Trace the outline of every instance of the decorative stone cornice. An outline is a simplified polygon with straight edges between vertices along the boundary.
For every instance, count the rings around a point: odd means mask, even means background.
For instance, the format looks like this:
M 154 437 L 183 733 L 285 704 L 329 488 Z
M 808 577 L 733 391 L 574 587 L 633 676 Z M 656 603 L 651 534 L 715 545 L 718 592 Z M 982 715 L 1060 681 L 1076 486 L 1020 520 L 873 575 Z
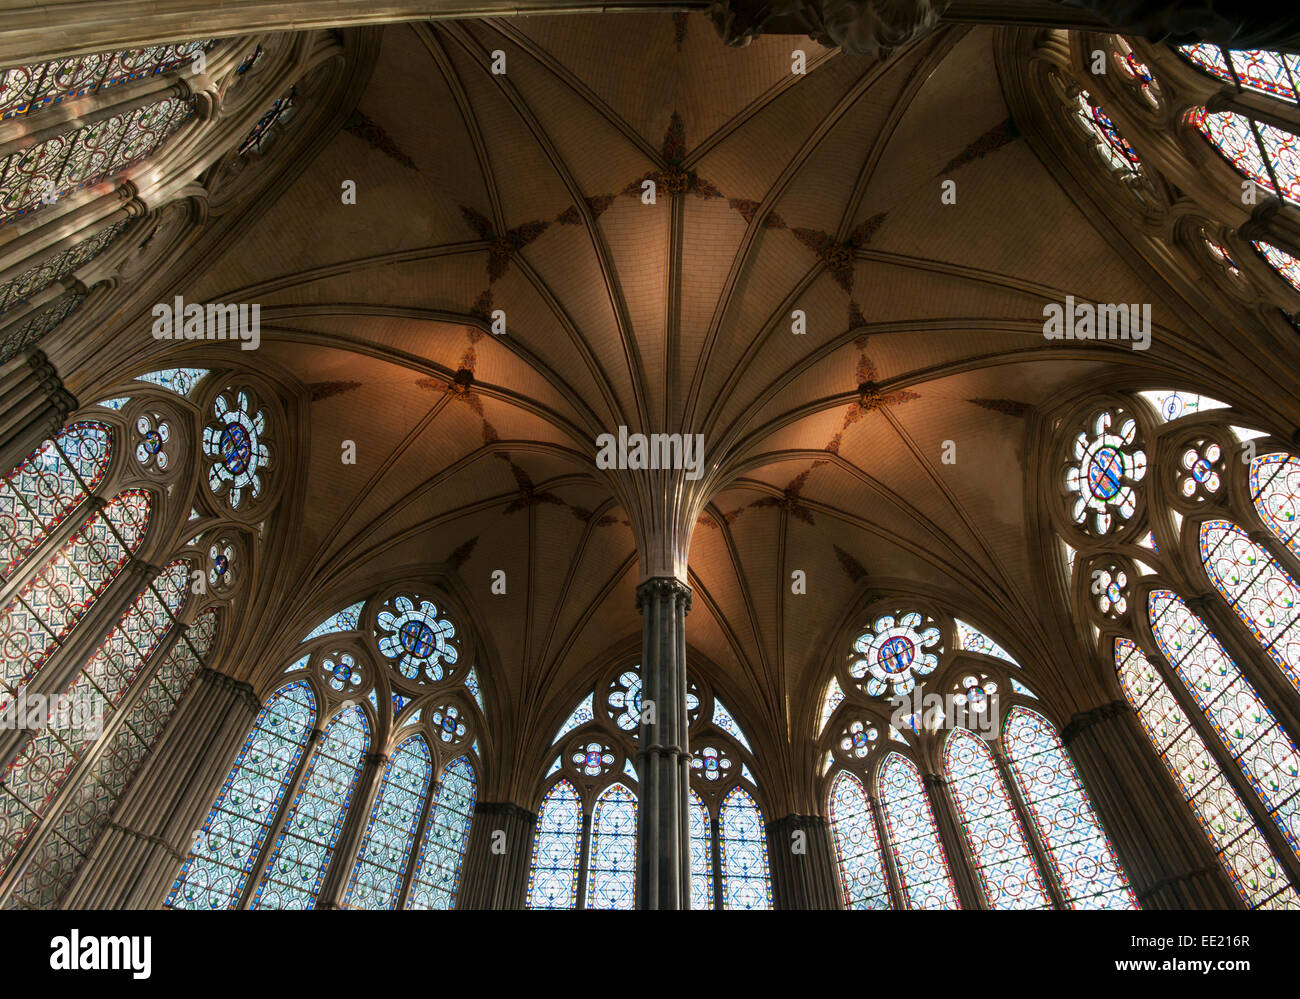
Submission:
M 198 674 L 199 679 L 216 687 L 221 690 L 232 693 L 254 712 L 259 711 L 261 706 L 252 687 L 248 684 L 234 679 L 225 674 L 203 665 Z
M 646 604 L 651 601 L 662 602 L 673 600 L 681 602 L 684 612 L 689 612 L 692 604 L 692 591 L 688 585 L 672 577 L 653 577 L 642 582 L 636 589 L 636 607 L 639 612 L 643 612 Z
M 1061 735 L 1062 743 L 1068 748 L 1078 735 L 1098 724 L 1131 712 L 1129 704 L 1123 700 L 1116 700 L 1085 712 L 1076 713 L 1062 731 Z

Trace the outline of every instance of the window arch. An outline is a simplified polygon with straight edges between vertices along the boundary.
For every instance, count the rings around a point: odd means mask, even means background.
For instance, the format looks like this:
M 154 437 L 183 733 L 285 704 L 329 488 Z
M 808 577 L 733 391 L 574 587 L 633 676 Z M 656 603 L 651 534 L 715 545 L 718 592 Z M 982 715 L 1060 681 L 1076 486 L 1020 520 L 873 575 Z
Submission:
M 561 778 L 548 792 L 539 811 L 530 872 L 527 902 L 529 909 L 570 909 L 576 906 L 583 826 L 581 802 L 577 792 L 567 779 Z
M 921 776 L 914 763 L 897 752 L 890 752 L 880 769 L 881 805 L 890 846 L 897 868 L 901 890 L 908 909 L 955 909 L 960 907 L 947 858 Z
M 720 808 L 719 836 L 722 878 L 722 909 L 770 909 L 772 905 L 770 874 L 762 812 L 752 795 L 743 786 L 737 785 L 727 795 Z
M 1105 533 L 1088 521 L 1073 521 L 1062 508 L 1053 512 L 1058 531 L 1076 553 L 1070 567 L 1072 597 L 1092 620 L 1103 654 L 1113 659 L 1120 687 L 1248 907 L 1300 906 L 1283 857 L 1300 854 L 1300 754 L 1269 701 L 1272 680 L 1262 683 L 1264 673 L 1281 672 L 1288 691 L 1300 690 L 1300 656 L 1292 644 L 1298 587 L 1282 559 L 1291 555 L 1292 458 L 1284 453 L 1267 454 L 1244 466 L 1223 458 L 1242 441 L 1262 435 L 1234 425 L 1230 406 L 1192 392 L 1161 390 L 1108 399 L 1090 408 L 1127 412 L 1134 424 L 1132 447 L 1161 457 L 1136 489 L 1131 511 Z M 1170 582 L 1201 578 L 1214 587 L 1206 595 L 1187 600 Z M 1105 594 L 1097 594 L 1091 580 L 1100 573 L 1107 585 Z M 1134 542 L 1147 552 L 1139 557 L 1124 548 Z M 1052 834 L 1039 829 L 1050 854 Z M 1242 524 L 1262 524 L 1267 530 L 1246 529 Z
M 888 881 L 870 799 L 861 781 L 848 770 L 841 770 L 832 783 L 829 800 L 828 817 L 845 906 L 849 909 L 887 909 L 892 908 Z
M 714 853 L 712 823 L 707 807 L 697 791 L 691 787 L 689 796 L 691 867 L 691 909 L 707 909 L 712 908 L 715 895 L 713 857 Z
M 637 799 L 635 793 L 621 783 L 614 783 L 605 789 L 596 800 L 592 815 L 591 853 L 588 865 L 585 907 L 592 909 L 633 909 L 635 900 L 635 878 L 637 835 Z
M 447 764 L 440 776 L 416 862 L 406 908 L 411 909 L 452 909 L 456 898 L 476 800 L 476 779 L 473 767 L 468 757 L 461 756 Z

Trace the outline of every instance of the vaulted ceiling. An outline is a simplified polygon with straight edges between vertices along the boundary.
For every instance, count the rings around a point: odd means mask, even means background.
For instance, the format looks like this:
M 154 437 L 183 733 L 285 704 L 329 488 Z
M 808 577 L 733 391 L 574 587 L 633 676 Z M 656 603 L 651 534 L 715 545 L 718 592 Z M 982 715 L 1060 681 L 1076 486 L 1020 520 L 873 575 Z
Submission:
M 275 604 L 252 609 L 271 629 L 310 618 L 351 579 L 394 578 L 435 565 L 456 573 L 495 650 L 498 720 L 511 728 L 520 763 L 533 763 L 561 718 L 614 654 L 637 655 L 641 625 L 633 597 L 640 575 L 628 488 L 593 466 L 595 436 L 618 429 L 702 432 L 712 467 L 692 500 L 701 511 L 690 541 L 688 647 L 753 737 L 778 742 L 803 734 L 840 626 L 867 584 L 883 582 L 964 596 L 985 628 L 1031 661 L 1054 654 L 1025 500 L 1026 417 L 1073 385 L 1105 373 L 1117 350 L 1073 350 L 1041 338 L 1044 301 L 1149 301 L 1162 296 L 1071 199 L 1017 131 L 996 73 L 993 30 L 946 26 L 880 64 L 781 35 L 727 49 L 701 15 L 629 14 L 396 24 L 384 27 L 377 64 L 352 119 L 260 212 L 256 225 L 180 289 L 190 300 L 261 302 L 264 340 L 255 362 L 300 381 L 312 400 L 292 449 L 305 474 L 287 559 L 271 568 L 281 582 Z M 940 178 L 956 181 L 956 204 L 941 202 Z M 790 593 L 793 570 L 807 573 L 807 596 Z M 506 595 L 489 592 L 494 569 L 507 571 Z M 791 73 L 794 48 L 807 51 L 807 74 Z M 247 645 L 244 675 L 268 668 Z M 1168 309 L 1158 320 L 1177 337 L 1187 333 Z M 342 181 L 356 181 L 356 205 L 341 203 Z M 340 462 L 342 441 L 356 442 L 356 465 Z M 490 333 L 493 312 L 504 309 L 507 334 Z M 643 203 L 643 180 L 656 181 L 656 203 Z M 491 72 L 493 51 L 505 53 L 506 73 Z M 806 334 L 791 331 L 796 309 L 806 317 Z

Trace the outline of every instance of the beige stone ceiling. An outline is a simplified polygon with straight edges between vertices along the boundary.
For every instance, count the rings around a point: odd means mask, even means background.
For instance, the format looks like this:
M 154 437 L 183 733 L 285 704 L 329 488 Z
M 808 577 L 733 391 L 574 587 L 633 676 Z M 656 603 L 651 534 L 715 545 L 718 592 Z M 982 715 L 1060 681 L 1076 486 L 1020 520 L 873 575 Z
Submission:
M 1047 660 L 1052 649 L 1024 511 L 1024 406 L 1048 405 L 1066 386 L 1104 371 L 1104 349 L 1084 357 L 1045 349 L 1040 333 L 1044 300 L 1149 301 L 1153 295 L 1059 187 L 1022 138 L 1009 137 L 990 31 L 944 28 L 882 65 L 824 50 L 807 40 L 765 36 L 744 50 L 723 47 L 703 17 L 665 14 L 549 17 L 389 26 L 360 111 L 375 123 L 369 140 L 342 131 L 265 212 L 259 225 L 184 291 L 188 298 L 263 303 L 264 357 L 313 387 L 301 528 L 285 565 L 287 604 L 264 610 L 270 620 L 298 620 L 341 576 L 416 572 L 430 564 L 453 564 L 499 658 L 494 693 L 520 767 L 537 765 L 558 722 L 614 653 L 639 642 L 637 547 L 619 491 L 591 465 L 594 436 L 616 428 L 689 430 L 728 447 L 690 548 L 690 654 L 752 735 L 768 745 L 810 737 L 805 719 L 825 677 L 827 643 L 868 580 L 895 580 L 965 595 L 997 640 Z M 474 334 L 465 323 L 487 308 L 507 310 L 508 337 Z M 868 413 L 855 406 L 860 382 L 877 382 L 886 404 Z M 650 174 L 660 179 L 656 206 L 624 193 Z M 851 266 L 829 267 L 818 246 L 852 244 Z M 802 41 L 811 62 L 806 77 L 791 75 L 791 50 Z M 939 176 L 958 181 L 958 205 L 940 204 Z M 507 570 L 508 595 L 489 595 L 491 570 Z M 808 315 L 808 334 L 792 335 L 788 315 L 797 307 Z M 809 596 L 789 594 L 791 570 L 807 572 Z M 358 465 L 339 464 L 342 439 L 357 441 Z M 505 50 L 508 74 L 491 75 L 487 52 Z M 358 205 L 340 205 L 341 180 L 357 181 Z M 474 372 L 467 393 L 447 388 L 458 368 Z M 665 193 L 677 170 L 687 171 L 681 197 Z M 944 440 L 957 442 L 957 464 L 940 463 Z

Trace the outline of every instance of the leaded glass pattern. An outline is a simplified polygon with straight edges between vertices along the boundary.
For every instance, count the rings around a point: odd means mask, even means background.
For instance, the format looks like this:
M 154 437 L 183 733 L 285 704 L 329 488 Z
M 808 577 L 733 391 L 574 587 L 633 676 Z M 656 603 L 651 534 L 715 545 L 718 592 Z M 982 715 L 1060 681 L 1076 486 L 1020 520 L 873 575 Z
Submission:
M 1228 408 L 1226 404 L 1213 398 L 1195 393 L 1173 390 L 1139 392 L 1155 409 L 1163 423 L 1168 423 L 1183 417 L 1212 410 Z
M 1103 831 L 1074 766 L 1051 723 L 1037 712 L 1016 706 L 1005 719 L 1003 739 L 1011 772 L 1046 855 L 1063 898 L 1072 909 L 1135 909 L 1138 905 L 1109 840 Z
M 637 797 L 632 791 L 619 782 L 606 788 L 598 797 L 593 808 L 591 840 L 586 887 L 585 908 L 630 910 L 635 907 L 635 875 L 637 836 Z
M 354 706 L 337 714 L 328 724 L 312 757 L 302 784 L 288 812 L 282 831 L 266 862 L 265 871 L 248 908 L 307 909 L 313 906 L 330 861 L 370 743 L 369 723 L 361 706 Z
M 1000 659 L 1014 666 L 1019 667 L 1019 663 L 1004 649 L 982 632 L 960 619 L 954 619 L 959 645 L 963 650 L 979 653 Z
M 193 99 L 167 97 L 49 137 L 27 148 L 16 150 L 0 160 L 0 226 L 68 196 L 72 191 L 92 185 L 143 159 L 158 149 L 195 111 Z
M 1294 688 L 1300 691 L 1300 632 L 1297 628 L 1297 617 L 1300 613 L 1300 590 L 1292 578 L 1264 548 L 1250 539 L 1240 527 L 1226 520 L 1211 520 L 1203 523 L 1199 533 L 1200 555 L 1208 577 L 1283 672 Z
M 837 677 L 832 677 L 823 697 L 820 713 L 818 729 L 819 733 L 824 730 L 834 712 L 844 700 L 845 696 Z
M 1099 140 L 1098 147 L 1112 167 L 1130 173 L 1136 172 L 1141 164 L 1139 157 L 1129 142 L 1124 138 L 1111 118 L 1092 98 L 1086 90 L 1081 90 L 1076 100 L 1075 113 L 1088 130 Z
M 920 773 L 912 762 L 898 753 L 890 753 L 883 762 L 879 775 L 880 801 L 890 846 L 905 902 L 911 909 L 957 909 L 959 904 L 946 857 Z
M 61 280 L 95 258 L 113 242 L 129 224 L 129 220 L 122 220 L 106 227 L 93 235 L 51 256 L 6 282 L 0 285 L 0 313 L 15 307 L 56 282 Z
M 421 736 L 416 735 L 405 740 L 390 757 L 371 811 L 362 844 L 359 850 L 342 904 L 344 908 L 367 909 L 394 909 L 398 902 L 432 775 L 432 763 L 428 746 Z
M 1260 254 L 1274 269 L 1285 280 L 1296 290 L 1300 292 L 1300 260 L 1267 242 L 1259 241 L 1254 241 L 1253 245 Z
M 59 641 L 68 634 L 113 579 L 142 541 L 149 522 L 150 504 L 148 492 L 132 488 L 116 495 L 100 510 L 96 510 L 0 612 L 0 635 L 5 636 L 0 648 L 0 711 L 5 707 L 21 688 L 42 668 Z
M 276 125 L 287 123 L 296 113 L 296 91 L 291 87 L 288 93 L 277 99 L 257 123 L 238 148 L 239 155 L 244 156 L 252 152 L 262 153 L 273 138 Z
M 1190 805 L 1241 896 L 1252 907 L 1300 907 L 1300 898 L 1286 879 L 1285 872 L 1245 806 L 1153 664 L 1133 642 L 1122 638 L 1115 640 L 1115 664 L 1125 694 L 1154 747 Z
M 1088 430 L 1080 431 L 1074 438 L 1071 448 L 1071 463 L 1066 472 L 1065 485 L 1067 492 L 1075 494 L 1070 515 L 1076 523 L 1099 536 L 1104 536 L 1120 523 L 1127 521 L 1134 515 L 1138 498 L 1136 486 L 1145 476 L 1147 461 L 1145 451 L 1138 446 L 1138 429 L 1136 421 L 1125 414 L 1103 411 L 1095 416 Z
M 267 420 L 265 411 L 255 406 L 246 391 L 222 392 L 213 403 L 214 419 L 204 427 L 202 435 L 203 454 L 210 460 L 207 476 L 208 486 L 214 495 L 227 501 L 233 509 L 238 509 L 246 491 L 255 500 L 263 494 L 263 474 L 271 459 L 270 447 L 266 440 Z
M 68 100 L 134 80 L 161 74 L 193 61 L 198 52 L 210 48 L 213 42 L 208 40 L 165 44 L 64 58 L 36 64 L 0 70 L 0 120 L 32 113 Z
M 46 909 L 58 905 L 112 816 L 114 810 L 173 715 L 214 644 L 217 630 L 216 611 L 203 610 L 183 636 L 176 642 L 99 757 L 78 783 L 67 806 L 59 813 L 13 891 L 13 897 L 26 907 Z
M 75 312 L 86 299 L 86 294 L 70 289 L 55 299 L 52 303 L 5 330 L 0 338 L 0 364 L 7 362 L 29 347 L 37 343 Z
M 1168 590 L 1153 590 L 1149 597 L 1148 610 L 1153 632 L 1164 656 L 1179 676 L 1290 843 L 1292 849 L 1300 853 L 1297 837 L 1300 831 L 1300 754 L 1255 690 L 1213 634 L 1179 596 Z
M 427 599 L 419 598 L 415 601 L 404 595 L 396 598 L 391 606 L 383 608 L 378 614 L 375 635 L 381 655 L 393 661 L 395 669 L 406 679 L 418 682 L 441 682 L 448 670 L 459 662 L 459 644 L 455 639 L 456 631 L 454 623 L 440 613 L 436 605 Z
M 582 830 L 582 807 L 577 792 L 568 781 L 562 779 L 551 788 L 544 799 L 539 813 L 528 887 L 528 907 L 536 909 L 573 909 L 576 904 Z
M 884 863 L 870 801 L 865 788 L 855 774 L 841 770 L 831 785 L 828 804 L 828 822 L 836 857 L 841 889 L 846 909 L 854 910 L 889 909 L 893 908 Z
M 454 907 L 476 800 L 476 779 L 469 757 L 461 756 L 447 765 L 440 776 L 414 871 L 407 904 L 407 909 L 433 909 L 446 910 Z
M 713 859 L 712 855 L 713 843 L 711 818 L 702 798 L 695 790 L 691 788 L 689 803 L 690 856 L 691 870 L 691 908 L 697 910 L 713 909 L 714 900 Z
M 357 630 L 359 617 L 365 601 L 360 601 L 330 616 L 314 628 L 303 638 L 304 642 L 326 634 Z
M 727 909 L 772 909 L 770 876 L 763 816 L 756 802 L 745 788 L 738 786 L 731 790 L 723 801 L 719 813 L 719 826 L 722 908 Z
M 186 909 L 235 909 L 308 741 L 316 716 L 315 700 L 307 683 L 301 681 L 281 687 L 261 710 L 176 881 L 165 906 Z
M 209 373 L 208 369 L 180 367 L 151 372 L 138 376 L 135 380 L 156 385 L 183 397 L 188 397 L 199 382 Z
M 1300 459 L 1285 453 L 1261 455 L 1253 460 L 1250 467 L 1250 495 L 1256 510 L 1267 528 L 1300 559 Z
M 715 697 L 714 706 L 713 722 L 738 741 L 746 750 L 753 751 L 740 727 L 733 717 L 720 700 Z
M 992 754 L 984 740 L 963 729 L 953 729 L 946 740 L 944 752 L 945 771 L 987 902 L 992 909 L 1029 909 L 1050 908 L 1051 902 L 1024 832 Z
M 107 425 L 94 421 L 79 421 L 67 425 L 54 439 L 46 441 L 0 481 L 0 576 L 8 577 L 58 524 L 92 492 L 102 479 L 111 462 L 113 453 L 113 433 Z

